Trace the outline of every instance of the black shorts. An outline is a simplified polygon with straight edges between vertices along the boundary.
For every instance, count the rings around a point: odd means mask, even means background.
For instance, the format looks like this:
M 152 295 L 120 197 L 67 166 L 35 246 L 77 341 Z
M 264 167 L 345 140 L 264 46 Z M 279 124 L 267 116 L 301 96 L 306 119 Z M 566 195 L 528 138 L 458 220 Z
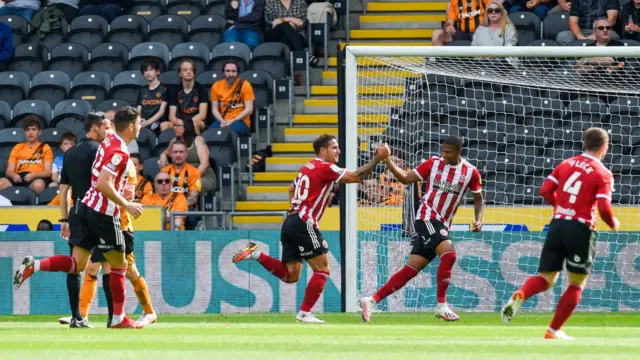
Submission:
M 38 180 L 36 179 L 35 179 L 30 182 L 26 182 L 25 180 L 25 176 L 30 173 L 26 172 L 22 172 L 17 174 L 22 178 L 22 183 L 17 183 L 10 177 L 6 177 L 8 181 L 12 184 L 13 187 L 26 186 L 26 187 L 30 186 L 33 181 Z M 45 185 L 45 189 L 51 183 L 51 179 L 49 178 L 50 179 L 41 178 L 40 180 L 44 181 Z
M 418 255 L 426 259 L 430 262 L 437 256 L 436 249 L 441 243 L 450 239 L 448 231 L 444 224 L 437 220 L 432 219 L 426 221 L 420 220 L 416 220 L 414 224 L 417 235 L 412 239 L 413 245 L 410 255 Z
M 124 237 L 125 243 L 125 249 L 126 259 L 129 265 L 133 264 L 135 263 L 134 246 L 134 232 L 123 231 L 122 233 Z M 95 263 L 104 262 L 107 260 L 104 256 L 104 252 L 96 248 L 92 251 L 91 262 Z
M 452 36 L 453 41 L 472 41 L 473 37 L 473 33 L 469 33 L 463 32 L 458 29 L 456 29 L 456 33 Z
M 309 224 L 302 221 L 297 214 L 286 217 L 281 229 L 282 258 L 282 262 L 286 263 L 292 261 L 296 261 L 306 260 L 324 254 L 328 252 L 328 245 L 317 228 Z
M 566 270 L 572 273 L 583 274 L 590 274 L 595 252 L 595 241 L 596 233 L 585 224 L 572 220 L 552 219 L 547 236 L 540 257 L 539 272 L 554 272 L 563 270 L 563 264 L 566 259 Z
M 80 203 L 75 206 L 73 218 L 70 215 L 70 235 L 69 244 L 91 251 L 95 248 L 105 252 L 113 250 L 125 253 L 125 242 L 120 223 L 120 218 L 102 214 L 89 208 L 84 203 Z

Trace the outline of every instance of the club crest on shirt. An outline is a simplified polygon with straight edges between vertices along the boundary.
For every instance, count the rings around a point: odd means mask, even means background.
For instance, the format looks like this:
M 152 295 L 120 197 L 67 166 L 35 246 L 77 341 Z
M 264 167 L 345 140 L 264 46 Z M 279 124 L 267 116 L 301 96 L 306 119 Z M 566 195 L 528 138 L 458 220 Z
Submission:
M 442 236 L 447 236 L 448 234 L 447 230 L 443 229 L 442 230 L 441 228 L 440 233 Z
M 460 175 L 459 179 L 460 179 L 459 181 L 461 182 L 465 182 L 466 178 L 464 175 Z

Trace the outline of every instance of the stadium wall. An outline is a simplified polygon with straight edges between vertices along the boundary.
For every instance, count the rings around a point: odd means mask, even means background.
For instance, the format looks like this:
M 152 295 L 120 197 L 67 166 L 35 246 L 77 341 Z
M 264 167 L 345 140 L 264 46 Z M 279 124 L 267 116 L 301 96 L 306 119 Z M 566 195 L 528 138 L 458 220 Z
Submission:
M 256 262 L 230 263 L 231 256 L 249 240 L 258 242 L 263 250 L 271 254 L 280 254 L 279 231 L 140 232 L 136 233 L 136 255 L 138 267 L 147 280 L 154 306 L 159 313 L 186 314 L 248 312 L 295 312 L 301 304 L 306 283 L 312 273 L 305 267 L 299 284 L 284 284 L 266 271 Z M 454 232 L 454 238 L 466 240 L 456 242 L 459 256 L 448 297 L 449 302 L 457 308 L 472 311 L 497 311 L 502 302 L 529 273 L 534 273 L 544 232 L 486 232 L 480 233 Z M 69 312 L 64 273 L 38 274 L 15 293 L 8 280 L 24 255 L 31 254 L 40 257 L 68 253 L 68 245 L 54 232 L 0 232 L 0 278 L 7 280 L 0 282 L 0 314 L 63 314 Z M 640 311 L 640 240 L 638 232 L 599 235 L 596 250 L 594 274 L 588 285 L 578 311 Z M 409 251 L 408 242 L 393 231 L 360 233 L 360 253 L 365 269 L 359 269 L 370 281 L 365 282 L 366 292 L 381 285 L 389 274 L 401 266 Z M 415 280 L 382 305 L 384 310 L 399 311 L 428 310 L 435 304 L 435 273 L 437 266 L 430 266 Z M 337 312 L 341 310 L 341 278 L 339 232 L 325 230 L 324 235 L 330 250 L 331 279 L 314 311 Z M 550 310 L 560 294 L 565 280 L 561 279 L 552 292 L 526 304 L 534 310 Z M 127 283 L 127 312 L 141 312 L 132 287 Z M 107 312 L 102 292 L 98 291 L 91 313 Z

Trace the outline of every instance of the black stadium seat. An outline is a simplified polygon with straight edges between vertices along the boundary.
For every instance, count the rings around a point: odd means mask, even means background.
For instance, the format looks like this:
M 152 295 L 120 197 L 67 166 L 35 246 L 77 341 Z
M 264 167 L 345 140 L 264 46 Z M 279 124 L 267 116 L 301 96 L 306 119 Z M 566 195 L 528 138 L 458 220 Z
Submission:
M 26 137 L 24 136 L 24 132 L 23 128 L 7 128 L 0 131 L 0 158 L 8 159 L 13 148 L 16 144 L 21 143 L 26 141 Z
M 0 21 L 8 25 L 12 29 L 13 37 L 13 45 L 14 47 L 21 44 L 27 40 L 28 28 L 28 22 L 22 16 L 14 15 L 4 15 L 0 17 Z
M 142 61 L 149 58 L 154 58 L 158 59 L 161 65 L 161 71 L 166 70 L 170 59 L 170 53 L 169 49 L 165 44 L 154 42 L 147 42 L 136 45 L 131 51 L 131 57 L 127 65 L 127 69 L 134 70 L 139 72 Z
M 157 144 L 154 150 L 154 156 L 159 157 L 167 148 L 169 144 L 175 137 L 175 130 L 172 128 L 161 132 L 157 138 Z
M 182 16 L 176 15 L 163 15 L 153 20 L 150 24 L 150 29 L 148 35 L 148 42 L 156 42 L 164 44 L 170 49 L 185 41 L 185 38 L 188 32 L 188 22 Z
M 181 79 L 177 71 L 169 71 L 161 73 L 159 78 L 161 83 L 170 87 L 174 86 L 179 86 L 181 83 Z
M 190 25 L 190 30 L 187 36 L 187 41 L 204 44 L 209 49 L 211 49 L 220 43 L 222 33 L 226 25 L 226 20 L 223 16 L 213 15 L 204 15 L 194 19 Z
M 565 30 L 569 30 L 568 24 L 569 18 L 569 12 L 555 12 L 547 15 L 544 20 L 543 29 L 543 34 L 542 38 L 555 41 L 558 34 Z
M 64 42 L 67 36 L 69 24 L 65 18 L 60 18 L 60 27 L 47 32 L 41 32 L 36 29 L 32 28 L 30 32 L 30 37 L 29 42 L 33 43 L 37 43 L 43 45 L 49 52 L 58 45 Z
M 237 136 L 233 130 L 225 128 L 218 128 L 216 129 L 209 129 L 202 133 L 202 135 L 209 148 L 210 157 L 215 160 L 215 164 L 218 166 L 228 166 L 236 162 L 236 150 Z
M 62 153 L 59 147 L 60 145 L 61 137 L 65 134 L 72 131 L 66 129 L 54 128 L 48 128 L 42 130 L 38 141 L 48 144 L 51 148 L 55 156 L 61 155 Z
M 129 51 L 125 45 L 113 42 L 111 43 L 106 43 L 98 45 L 91 53 L 91 58 L 88 63 L 86 69 L 88 71 L 96 71 L 108 74 L 109 78 L 113 78 L 119 73 L 125 70 L 129 55 Z
M 33 114 L 40 116 L 42 128 L 48 127 L 52 116 L 52 109 L 49 103 L 43 100 L 24 100 L 15 105 L 13 109 L 13 117 L 9 125 L 11 127 L 22 127 L 24 117 L 28 115 Z
M 11 201 L 12 205 L 17 206 L 28 206 L 37 204 L 37 197 L 34 191 L 27 187 L 12 187 L 0 191 L 0 195 L 6 198 Z
M 113 20 L 110 25 L 110 29 L 105 40 L 106 42 L 119 43 L 125 46 L 129 51 L 136 45 L 145 42 L 147 38 L 148 26 L 147 20 L 141 16 L 135 15 L 122 15 Z
M 164 1 L 160 0 L 135 0 L 133 6 L 130 11 L 130 14 L 140 16 L 144 18 L 147 22 L 151 22 L 152 20 L 165 13 Z
M 249 65 L 252 70 L 263 70 L 268 72 L 272 75 L 274 79 L 282 79 L 288 77 L 290 70 L 290 50 L 287 45 L 277 42 L 271 42 L 258 45 L 253 51 Z
M 251 57 L 251 50 L 247 45 L 237 42 L 231 42 L 229 43 L 222 43 L 213 48 L 212 54 L 212 58 L 209 64 L 209 70 L 222 71 L 222 65 L 228 61 L 235 61 L 239 66 L 239 73 L 243 72 L 247 67 Z
M 527 44 L 525 45 L 528 46 L 560 46 L 555 40 L 547 39 L 541 39 L 537 40 L 534 40 Z
M 225 16 L 225 0 L 209 0 L 208 4 L 207 5 L 207 14 L 210 15 L 214 15 Z
M 117 75 L 113 80 L 113 85 L 109 94 L 109 99 L 124 100 L 131 102 L 136 102 L 138 97 L 139 91 L 142 86 L 146 86 L 146 81 L 140 71 L 126 71 Z
M 62 43 L 53 48 L 50 53 L 50 57 L 48 63 L 48 70 L 55 70 L 64 72 L 72 78 L 76 76 L 79 73 L 83 71 L 88 61 L 89 52 L 86 46 L 76 43 Z
M 117 99 L 109 99 L 111 100 L 106 100 L 99 104 L 96 108 L 97 111 L 106 112 L 112 110 L 116 111 L 126 106 L 132 106 L 131 103 L 125 100 Z
M 203 0 L 204 4 L 199 0 L 167 0 L 167 14 L 174 15 L 178 15 L 185 18 L 189 22 L 205 13 L 206 10 L 204 5 L 206 5 L 206 0 Z
M 196 78 L 196 82 L 197 82 L 208 88 L 209 88 L 216 82 L 222 79 L 224 79 L 224 75 L 221 71 L 213 70 L 209 70 L 211 71 L 206 71 L 198 74 Z
M 69 98 L 74 99 L 79 99 L 84 100 L 90 103 L 92 108 L 95 108 L 98 104 L 107 99 L 111 86 L 111 80 L 108 74 L 102 72 L 92 71 L 88 71 L 77 74 L 73 81 L 73 86 L 69 93 Z
M 46 71 L 35 75 L 32 81 L 30 90 L 29 91 L 29 99 L 38 99 L 47 101 L 52 107 L 61 101 L 65 100 L 67 98 L 71 85 L 71 80 L 66 73 L 59 71 Z
M 37 201 L 37 205 L 44 206 L 49 204 L 59 193 L 59 189 L 58 185 L 53 187 L 48 187 L 41 192 L 38 196 Z
M 73 99 L 74 100 L 66 100 L 59 103 L 53 108 L 53 117 L 50 126 L 61 129 L 65 129 L 70 131 L 77 135 L 84 130 L 84 119 L 91 110 L 92 108 L 90 104 L 86 101 Z
M 12 107 L 19 102 L 27 98 L 29 87 L 29 78 L 26 74 L 22 72 L 5 71 L 0 73 L 0 99 L 7 102 Z
M 6 128 L 9 123 L 11 119 L 11 107 L 6 101 L 0 100 L 0 130 Z
M 179 68 L 179 64 L 182 60 L 187 59 L 194 61 L 197 69 L 203 70 L 209 62 L 211 57 L 209 50 L 205 45 L 198 43 L 191 42 L 189 43 L 182 43 L 177 45 L 172 49 L 171 56 L 171 60 L 169 64 L 169 70 L 176 70 Z
M 75 43 L 79 43 L 85 45 L 90 52 L 97 46 L 104 42 L 108 29 L 109 25 L 105 19 L 100 16 L 94 15 L 86 15 L 77 17 L 72 20 L 66 42 Z
M 32 43 L 24 43 L 14 47 L 13 56 L 8 65 L 8 70 L 13 71 L 22 72 L 28 75 L 30 80 L 36 74 L 45 70 L 47 61 L 49 56 L 47 49 L 43 45 Z
M 148 179 L 148 180 L 153 181 L 155 177 L 160 171 L 161 170 L 158 163 L 159 159 L 159 157 L 153 157 L 145 160 L 144 159 L 143 167 L 144 165 L 143 172 L 143 176 Z
M 531 12 L 517 12 L 509 14 L 509 18 L 514 25 L 517 31 L 517 46 L 523 46 L 528 44 L 535 40 L 540 39 L 541 29 L 541 22 L 538 16 Z
M 156 145 L 157 140 L 154 132 L 148 128 L 145 127 L 141 129 L 139 134 L 136 140 L 139 146 L 139 153 L 144 160 L 150 157 Z

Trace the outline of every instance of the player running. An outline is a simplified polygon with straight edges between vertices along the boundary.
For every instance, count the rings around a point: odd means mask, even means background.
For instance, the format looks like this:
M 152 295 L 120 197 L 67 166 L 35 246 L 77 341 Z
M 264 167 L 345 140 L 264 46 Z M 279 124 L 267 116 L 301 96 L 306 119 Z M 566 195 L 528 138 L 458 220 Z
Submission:
M 96 247 L 103 252 L 105 257 L 111 266 L 111 275 L 109 285 L 112 293 L 114 314 L 109 328 L 140 328 L 144 326 L 133 321 L 124 314 L 125 290 L 124 280 L 127 267 L 125 255 L 125 242 L 120 225 L 120 206 L 136 219 L 142 212 L 142 205 L 127 200 L 122 195 L 126 179 L 126 170 L 129 159 L 127 144 L 137 137 L 140 129 L 140 116 L 133 107 L 124 107 L 117 112 L 114 119 L 116 133 L 110 133 L 102 143 L 92 167 L 91 186 L 75 210 L 78 220 L 70 229 L 69 243 L 73 245 L 72 257 L 64 255 L 57 255 L 36 261 L 32 256 L 25 257 L 20 267 L 14 272 L 13 285 L 17 289 L 37 271 L 76 273 L 83 271 L 91 255 L 91 250 Z
M 353 172 L 336 166 L 340 155 L 339 145 L 334 136 L 322 134 L 312 144 L 317 157 L 303 166 L 293 184 L 289 185 L 289 196 L 291 205 L 288 216 L 281 227 L 282 260 L 278 260 L 258 250 L 258 245 L 252 242 L 244 249 L 235 254 L 232 260 L 235 264 L 242 260 L 256 260 L 267 270 L 286 283 L 295 283 L 299 280 L 302 269 L 302 259 L 306 260 L 314 272 L 307 286 L 304 299 L 296 318 L 299 321 L 307 323 L 325 323 L 310 312 L 323 291 L 330 274 L 327 255 L 328 245 L 319 230 L 318 224 L 327 206 L 334 185 L 338 183 L 358 183 L 369 176 L 380 161 L 388 157 L 390 148 L 385 144 L 376 149 L 374 157 L 366 164 Z
M 388 168 L 401 183 L 406 184 L 422 181 L 426 182 L 426 192 L 417 211 L 415 223 L 417 235 L 412 239 L 413 247 L 407 264 L 390 278 L 387 283 L 372 296 L 361 298 L 362 317 L 365 322 L 370 322 L 371 313 L 377 303 L 400 289 L 428 265 L 437 256 L 441 257 L 437 273 L 437 305 L 435 311 L 435 316 L 449 322 L 459 320 L 459 316 L 450 309 L 446 302 L 446 292 L 450 282 L 452 269 L 456 260 L 456 252 L 448 232 L 458 207 L 469 188 L 473 193 L 475 217 L 470 230 L 476 232 L 481 231 L 484 206 L 480 175 L 477 169 L 461 157 L 462 149 L 461 140 L 455 136 L 449 136 L 442 144 L 442 157 L 432 157 L 418 165 L 416 169 L 407 173 L 395 164 L 390 157 L 384 160 Z
M 620 223 L 611 210 L 611 199 L 613 187 L 613 175 L 601 162 L 607 153 L 609 138 L 605 130 L 598 128 L 589 128 L 584 135 L 584 153 L 566 160 L 559 164 L 547 178 L 540 190 L 541 195 L 550 205 L 554 206 L 554 213 L 540 257 L 538 275 L 529 277 L 521 288 L 514 293 L 501 311 L 502 321 L 507 323 L 515 316 L 525 300 L 554 286 L 566 260 L 569 285 L 559 301 L 552 321 L 545 334 L 546 339 L 574 340 L 560 329 L 580 302 L 581 293 L 592 267 L 595 249 L 596 202 L 601 219 L 615 232 L 619 229 Z

